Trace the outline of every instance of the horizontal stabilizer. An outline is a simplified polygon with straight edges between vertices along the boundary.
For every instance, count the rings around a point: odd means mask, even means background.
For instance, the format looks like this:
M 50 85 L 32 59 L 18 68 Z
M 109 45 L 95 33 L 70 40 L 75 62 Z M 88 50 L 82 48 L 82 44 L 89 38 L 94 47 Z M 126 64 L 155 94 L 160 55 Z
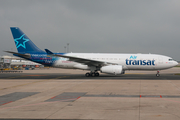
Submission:
M 9 53 L 16 55 L 20 57 L 29 58 L 27 59 L 31 58 L 31 55 L 29 54 L 22 54 L 10 51 L 3 51 Z
M 46 53 L 49 54 L 54 54 L 54 53 L 47 49 L 45 49 Z

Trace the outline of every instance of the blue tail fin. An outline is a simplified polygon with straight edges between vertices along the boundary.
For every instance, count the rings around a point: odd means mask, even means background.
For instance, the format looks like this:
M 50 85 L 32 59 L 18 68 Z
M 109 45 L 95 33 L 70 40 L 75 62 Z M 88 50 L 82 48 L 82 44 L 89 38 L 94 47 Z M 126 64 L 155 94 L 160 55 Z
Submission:
M 44 51 L 43 51 L 36 46 L 21 30 L 17 27 L 12 27 L 10 28 L 13 36 L 16 47 L 19 53 L 34 53 L 32 52 L 37 53 L 44 53 Z

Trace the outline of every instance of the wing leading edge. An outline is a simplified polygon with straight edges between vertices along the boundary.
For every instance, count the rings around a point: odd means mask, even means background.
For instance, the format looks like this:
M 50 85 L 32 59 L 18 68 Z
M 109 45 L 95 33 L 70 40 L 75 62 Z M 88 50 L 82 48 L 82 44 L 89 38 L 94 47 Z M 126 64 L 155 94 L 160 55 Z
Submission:
M 47 49 L 44 50 L 48 53 L 46 54 L 48 54 L 52 56 L 61 57 L 70 59 L 68 60 L 71 61 L 76 62 L 90 66 L 97 66 L 101 67 L 102 66 L 106 66 L 111 64 L 115 65 L 115 63 L 113 63 L 101 61 L 89 59 L 78 57 L 65 55 L 59 54 L 55 54 L 49 50 Z

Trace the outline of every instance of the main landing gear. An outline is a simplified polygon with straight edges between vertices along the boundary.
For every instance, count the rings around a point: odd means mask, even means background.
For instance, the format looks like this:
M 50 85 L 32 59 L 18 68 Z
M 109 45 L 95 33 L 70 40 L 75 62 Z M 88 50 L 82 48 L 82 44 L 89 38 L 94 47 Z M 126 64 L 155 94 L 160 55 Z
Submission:
M 87 77 L 93 76 L 91 77 L 99 76 L 99 73 L 97 72 L 89 72 L 91 73 L 88 72 L 84 75 Z
M 156 76 L 157 77 L 161 76 L 160 75 L 158 70 Z

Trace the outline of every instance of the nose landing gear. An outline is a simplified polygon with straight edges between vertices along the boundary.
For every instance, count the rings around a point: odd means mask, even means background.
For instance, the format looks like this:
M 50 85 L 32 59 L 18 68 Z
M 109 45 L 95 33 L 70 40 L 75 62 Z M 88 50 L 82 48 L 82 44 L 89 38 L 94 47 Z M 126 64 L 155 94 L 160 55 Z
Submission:
M 160 75 L 158 70 L 156 76 L 157 77 L 161 76 Z

